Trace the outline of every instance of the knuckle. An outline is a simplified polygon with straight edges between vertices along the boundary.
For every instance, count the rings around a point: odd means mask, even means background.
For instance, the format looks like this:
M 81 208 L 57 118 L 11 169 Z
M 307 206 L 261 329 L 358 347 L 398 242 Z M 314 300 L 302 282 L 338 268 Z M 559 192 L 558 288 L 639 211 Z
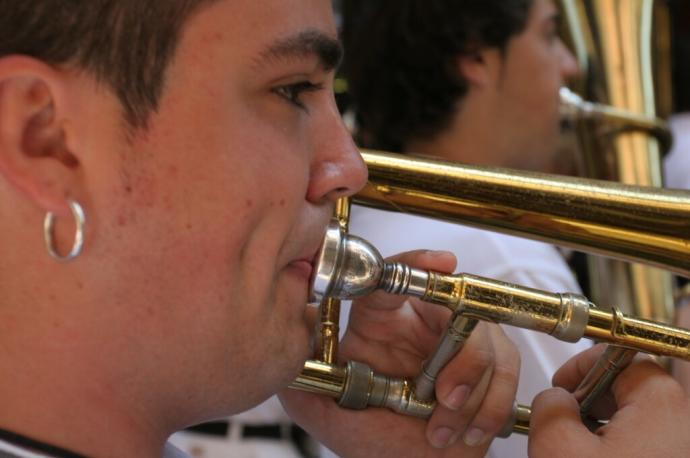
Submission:
M 512 402 L 501 402 L 498 400 L 493 400 L 490 402 L 485 402 L 478 413 L 473 424 L 479 427 L 488 433 L 493 435 L 499 431 L 508 419 L 511 411 L 512 411 Z
M 572 394 L 561 388 L 557 387 L 542 391 L 533 398 L 532 405 L 532 416 L 530 424 L 538 425 L 542 426 L 545 419 L 551 419 L 554 412 L 560 411 L 565 407 L 577 409 L 577 402 Z M 551 424 L 549 420 L 547 423 Z M 554 428 L 556 423 L 553 424 Z
M 517 386 L 519 375 L 519 370 L 516 366 L 501 364 L 497 364 L 494 366 L 492 378 L 493 382 L 498 383 L 502 385 L 507 385 L 511 387 Z
M 554 400 L 559 400 L 564 395 L 562 394 L 567 392 L 563 389 L 558 387 L 545 390 L 536 395 L 533 401 L 533 407 L 535 408 L 543 404 L 550 404 L 550 401 Z

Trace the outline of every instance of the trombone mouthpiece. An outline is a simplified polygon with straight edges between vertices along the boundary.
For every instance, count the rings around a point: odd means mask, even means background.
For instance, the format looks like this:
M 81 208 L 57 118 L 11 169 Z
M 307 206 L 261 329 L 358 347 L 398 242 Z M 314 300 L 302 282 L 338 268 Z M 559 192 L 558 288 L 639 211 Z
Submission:
M 574 120 L 591 114 L 595 111 L 592 103 L 586 101 L 580 96 L 566 87 L 562 87 L 559 89 L 560 109 L 561 118 L 565 120 Z
M 336 221 L 332 221 L 328 227 L 315 266 L 310 295 L 312 300 L 319 301 L 326 297 L 338 299 L 347 299 L 369 294 L 379 286 L 383 273 L 385 264 L 380 253 L 368 242 L 358 237 L 346 234 Z
M 370 294 L 377 288 L 393 294 L 425 297 L 429 280 L 429 273 L 398 262 L 385 262 L 378 250 L 367 241 L 359 237 L 346 233 L 336 220 L 328 225 L 323 244 L 317 257 L 311 288 L 310 301 L 321 301 L 325 298 L 342 299 L 349 299 Z

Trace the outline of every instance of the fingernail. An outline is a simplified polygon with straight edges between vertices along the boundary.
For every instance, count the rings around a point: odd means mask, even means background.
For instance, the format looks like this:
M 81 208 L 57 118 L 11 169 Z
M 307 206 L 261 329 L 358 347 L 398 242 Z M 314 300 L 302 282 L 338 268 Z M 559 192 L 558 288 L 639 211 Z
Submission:
M 453 254 L 448 251 L 440 250 L 427 250 L 425 253 L 431 257 L 441 257 L 451 255 Z
M 450 409 L 455 410 L 459 410 L 465 402 L 469 395 L 471 390 L 469 386 L 465 385 L 460 385 L 453 389 L 449 395 L 445 399 L 445 405 Z
M 459 433 L 447 427 L 440 427 L 433 431 L 430 440 L 432 446 L 436 448 L 445 448 L 451 445 L 457 441 Z
M 485 434 L 481 429 L 475 428 L 470 428 L 464 433 L 463 440 L 466 445 L 473 447 L 479 445 L 483 443 Z

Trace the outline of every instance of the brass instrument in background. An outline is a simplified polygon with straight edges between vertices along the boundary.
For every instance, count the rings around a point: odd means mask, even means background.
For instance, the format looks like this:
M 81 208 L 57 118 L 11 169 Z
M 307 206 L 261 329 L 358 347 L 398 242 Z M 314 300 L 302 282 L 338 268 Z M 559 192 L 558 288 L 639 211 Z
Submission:
M 574 51 L 581 70 L 581 78 L 572 85 L 582 98 L 564 89 L 561 94 L 565 114 L 575 127 L 581 168 L 584 176 L 643 186 L 663 187 L 661 157 L 671 148 L 671 135 L 666 123 L 657 116 L 669 116 L 671 92 L 668 7 L 659 0 L 559 0 L 565 21 L 565 39 Z M 673 277 L 667 272 L 656 268 L 588 255 L 590 294 L 593 299 L 604 306 L 618 305 L 636 316 L 672 323 L 674 314 Z

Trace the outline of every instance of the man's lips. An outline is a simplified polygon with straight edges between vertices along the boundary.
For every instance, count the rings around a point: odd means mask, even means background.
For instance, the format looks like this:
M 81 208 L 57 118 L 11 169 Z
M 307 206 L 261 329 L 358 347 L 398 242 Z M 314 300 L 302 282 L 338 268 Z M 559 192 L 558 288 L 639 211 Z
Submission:
M 308 282 L 311 278 L 313 270 L 313 266 L 312 259 L 301 258 L 293 261 L 288 265 L 301 276 L 303 276 Z
M 320 243 L 319 247 L 309 251 L 309 254 L 305 254 L 294 260 L 289 263 L 290 267 L 304 277 L 307 281 L 311 282 L 312 277 L 314 270 L 317 257 L 320 250 Z

